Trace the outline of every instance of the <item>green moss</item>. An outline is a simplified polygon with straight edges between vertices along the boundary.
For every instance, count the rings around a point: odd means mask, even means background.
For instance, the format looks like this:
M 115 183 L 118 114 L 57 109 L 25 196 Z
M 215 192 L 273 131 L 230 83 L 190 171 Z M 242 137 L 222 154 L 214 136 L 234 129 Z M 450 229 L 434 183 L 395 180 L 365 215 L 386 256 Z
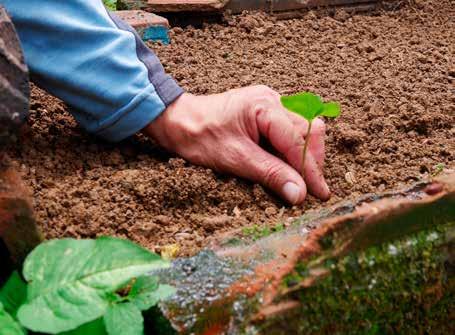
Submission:
M 279 232 L 284 230 L 285 228 L 284 224 L 280 223 L 271 227 L 267 226 L 262 227 L 258 225 L 250 226 L 251 227 L 246 227 L 242 229 L 242 235 L 245 237 L 249 238 L 254 241 L 269 236 L 274 233 Z
M 277 334 L 286 329 L 300 333 L 367 334 L 377 334 L 398 333 L 402 334 L 441 333 L 449 333 L 455 329 L 455 324 L 449 313 L 455 309 L 455 289 L 453 256 L 455 243 L 453 237 L 455 224 L 451 223 L 441 227 L 421 232 L 397 241 L 370 248 L 365 251 L 350 254 L 340 259 L 334 257 L 300 263 L 292 274 L 286 277 L 283 283 L 284 289 L 292 291 L 283 295 L 282 300 L 292 299 L 301 301 L 301 305 L 295 313 L 271 320 L 260 326 L 266 334 Z M 298 284 L 313 274 L 315 269 L 329 269 L 331 272 L 329 276 L 316 280 L 317 284 L 308 288 L 299 288 Z

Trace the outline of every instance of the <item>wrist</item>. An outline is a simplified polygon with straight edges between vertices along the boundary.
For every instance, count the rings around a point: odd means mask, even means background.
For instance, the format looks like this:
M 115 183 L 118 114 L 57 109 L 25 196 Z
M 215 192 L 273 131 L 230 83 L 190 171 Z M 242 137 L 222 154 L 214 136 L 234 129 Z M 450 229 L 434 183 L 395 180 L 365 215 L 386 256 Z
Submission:
M 188 110 L 192 104 L 195 96 L 189 93 L 183 93 L 173 102 L 155 119 L 145 127 L 142 131 L 144 134 L 163 146 L 167 147 L 165 138 L 166 139 L 168 136 L 167 132 L 171 131 L 168 126 L 171 122 L 168 121 L 178 117 L 180 110 Z

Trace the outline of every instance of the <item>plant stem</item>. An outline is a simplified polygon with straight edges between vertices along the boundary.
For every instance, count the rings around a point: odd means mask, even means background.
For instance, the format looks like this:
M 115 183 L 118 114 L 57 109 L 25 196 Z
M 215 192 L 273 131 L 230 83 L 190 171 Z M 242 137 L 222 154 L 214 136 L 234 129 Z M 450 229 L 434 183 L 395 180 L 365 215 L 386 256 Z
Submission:
M 309 142 L 310 138 L 310 134 L 312 127 L 312 119 L 309 123 L 308 130 L 304 145 L 303 149 L 303 153 L 301 170 L 301 174 L 304 179 L 304 171 L 306 156 Z

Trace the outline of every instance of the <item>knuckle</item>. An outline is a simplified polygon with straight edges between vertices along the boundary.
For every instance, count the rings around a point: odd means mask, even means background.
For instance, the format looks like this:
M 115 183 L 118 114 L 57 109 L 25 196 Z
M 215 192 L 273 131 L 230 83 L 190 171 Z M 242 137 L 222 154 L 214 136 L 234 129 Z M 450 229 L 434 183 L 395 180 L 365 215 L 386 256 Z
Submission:
M 276 97 L 278 93 L 271 88 L 265 85 L 259 85 L 255 86 L 255 89 L 260 96 L 268 98 L 276 98 Z
M 277 163 L 269 163 L 267 167 L 264 170 L 263 175 L 263 179 L 269 186 L 276 185 L 279 181 L 281 176 L 284 172 L 284 167 Z

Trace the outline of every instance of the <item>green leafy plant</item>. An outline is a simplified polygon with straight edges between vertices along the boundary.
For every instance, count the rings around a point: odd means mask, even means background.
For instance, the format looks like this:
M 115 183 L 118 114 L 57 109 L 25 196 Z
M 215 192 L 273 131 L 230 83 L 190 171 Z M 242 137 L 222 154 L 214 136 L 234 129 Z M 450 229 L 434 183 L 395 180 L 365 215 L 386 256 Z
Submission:
M 334 118 L 338 117 L 341 113 L 341 108 L 339 102 L 332 102 L 324 103 L 320 96 L 307 92 L 303 92 L 294 95 L 281 97 L 281 102 L 284 107 L 306 119 L 309 124 L 307 135 L 303 148 L 302 171 L 302 176 L 304 176 L 304 168 L 311 130 L 313 121 L 319 116 Z
M 443 163 L 439 163 L 433 166 L 431 175 L 434 177 L 438 176 L 440 174 L 444 171 L 445 167 L 445 164 Z
M 271 227 L 268 226 L 262 227 L 258 225 L 254 225 L 249 227 L 246 227 L 242 229 L 242 234 L 246 237 L 248 237 L 255 241 L 261 238 L 266 237 L 272 234 L 273 233 L 282 231 L 285 229 L 284 224 L 280 223 L 277 224 Z
M 117 0 L 103 0 L 104 5 L 110 10 L 115 11 L 117 8 Z
M 0 328 L 1 334 L 14 335 L 22 335 L 26 333 L 24 331 L 18 322 L 5 310 L 5 308 L 1 302 L 0 303 Z
M 144 333 L 142 312 L 148 310 L 160 301 L 169 297 L 175 292 L 173 287 L 159 283 L 157 277 L 148 274 L 153 270 L 168 267 L 169 263 L 158 256 L 129 241 L 107 237 L 103 237 L 96 240 L 84 240 L 66 239 L 49 241 L 37 247 L 26 259 L 23 270 L 24 282 L 18 273 L 14 273 L 0 291 L 0 333 L 4 334 L 4 329 L 11 329 L 10 334 L 25 334 L 24 328 L 37 332 L 53 334 L 62 333 L 68 335 L 90 334 L 97 335 L 105 334 L 114 335 L 118 334 L 139 335 Z

